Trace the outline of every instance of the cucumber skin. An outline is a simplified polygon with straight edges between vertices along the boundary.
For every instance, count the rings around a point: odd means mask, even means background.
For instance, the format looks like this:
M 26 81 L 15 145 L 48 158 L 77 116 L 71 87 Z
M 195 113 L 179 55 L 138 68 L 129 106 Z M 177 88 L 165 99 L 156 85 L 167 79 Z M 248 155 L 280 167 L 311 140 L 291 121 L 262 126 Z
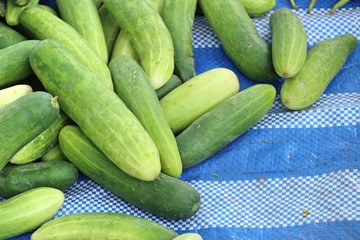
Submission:
M 59 105 L 53 96 L 45 92 L 32 92 L 0 108 L 0 134 L 2 141 L 0 141 L 0 149 L 2 149 L 0 153 L 0 170 L 5 166 L 13 155 L 20 149 L 52 124 L 58 116 L 59 112 Z
M 176 137 L 184 169 L 194 166 L 202 162 L 219 151 L 234 140 L 239 137 L 262 118 L 268 111 L 274 102 L 276 91 L 272 85 L 268 84 L 257 84 L 240 92 L 217 106 L 203 115 L 194 122 L 180 134 Z
M 41 161 L 45 162 L 49 162 L 63 160 L 67 160 L 65 155 L 63 153 L 60 147 L 59 143 L 58 143 L 54 146 L 46 153 L 41 157 Z
M 44 223 L 48 221 L 55 215 L 62 205 L 64 200 L 64 194 L 60 190 L 47 187 L 41 187 L 32 189 L 12 197 L 0 203 L 0 239 L 6 239 L 17 236 L 35 229 Z
M 240 0 L 249 16 L 252 18 L 258 17 L 270 11 L 276 4 L 276 0 L 255 0 L 257 1 L 249 0 Z
M 318 100 L 329 84 L 345 63 L 348 57 L 357 46 L 358 42 L 356 37 L 351 34 L 344 34 L 335 38 L 323 40 L 315 45 L 308 53 L 304 66 L 297 75 L 292 78 L 289 78 L 285 80 L 281 88 L 280 95 L 282 103 L 290 110 L 302 110 L 308 108 Z
M 19 17 L 24 9 L 38 5 L 39 1 L 40 0 L 30 0 L 30 2 L 26 5 L 22 7 L 17 6 L 14 4 L 10 2 L 12 1 L 7 0 L 5 12 L 5 17 L 6 23 L 10 26 L 18 26 L 20 22 L 19 21 Z
M 114 18 L 104 5 L 101 5 L 101 6 L 98 11 L 102 26 L 103 30 L 109 58 L 111 55 L 112 51 L 116 38 L 120 32 L 120 28 L 116 22 Z
M 116 38 L 112 51 L 111 56 L 111 60 L 117 57 L 125 55 L 126 56 L 128 56 L 132 58 L 136 61 L 138 62 L 140 61 L 137 53 L 133 45 L 129 36 L 124 30 L 120 30 L 120 31 L 117 37 Z
M 103 3 L 112 14 L 118 23 L 129 35 L 140 60 L 141 65 L 148 76 L 154 89 L 157 89 L 163 86 L 170 78 L 174 70 L 174 51 L 172 39 L 170 34 L 160 15 L 147 0 L 104 0 Z
M 17 84 L 19 85 L 14 85 L 10 87 L 6 88 L 0 90 L 0 107 L 1 107 L 16 100 L 17 99 L 30 93 L 34 91 L 33 90 L 31 86 L 26 84 Z
M 272 55 L 274 68 L 278 75 L 285 78 L 289 78 L 295 76 L 302 68 L 306 59 L 307 51 L 307 34 L 302 23 L 295 13 L 288 8 L 282 8 L 274 11 L 270 18 L 270 27 L 272 34 Z
M 32 50 L 40 41 L 36 40 L 25 40 L 0 50 L 0 87 L 7 87 L 19 82 L 30 76 L 33 72 L 30 65 L 29 60 L 29 55 Z
M 0 33 L 1 31 L 0 40 L 0 49 L 2 49 L 20 42 L 27 40 L 27 38 L 20 33 L 0 21 Z
M 189 218 L 196 214 L 200 206 L 200 194 L 188 183 L 162 173 L 153 181 L 142 181 L 131 177 L 119 169 L 99 150 L 94 145 L 81 131 L 78 127 L 69 125 L 64 127 L 60 132 L 59 137 L 60 146 L 67 158 L 84 174 L 117 196 L 131 204 L 143 210 L 158 216 L 176 220 Z
M 87 239 L 85 240 L 108 239 L 126 239 L 167 240 L 171 240 L 178 235 L 176 232 L 162 225 L 147 219 L 121 213 L 101 212 L 95 212 L 91 213 L 79 213 L 69 214 L 52 220 L 44 224 L 31 235 L 31 240 L 44 240 L 48 239 L 57 240 L 63 239 L 72 240 Z
M 84 132 L 116 165 L 131 176 L 147 181 L 151 181 L 157 177 L 161 170 L 159 154 L 155 144 L 149 135 L 135 116 L 126 106 L 116 93 L 108 89 L 102 84 L 83 66 L 77 62 L 77 58 L 63 45 L 55 40 L 44 40 L 30 53 L 30 62 L 33 69 L 47 91 L 57 96 L 61 108 Z M 54 67 L 54 64 L 61 67 Z
M 72 164 L 65 161 L 55 161 L 53 162 L 35 162 L 22 165 L 6 165 L 0 172 L 0 196 L 3 197 L 8 198 L 34 188 L 41 187 L 52 187 L 64 191 L 71 187 L 78 180 L 78 169 Z
M 239 0 L 225 0 L 219 1 L 199 0 L 203 12 L 207 20 L 214 31 L 219 38 L 225 52 L 238 68 L 246 77 L 255 82 L 269 82 L 278 78 L 273 66 L 272 60 L 271 47 L 268 43 L 261 38 L 251 18 L 250 18 Z
M 169 80 L 164 86 L 160 88 L 155 91 L 157 96 L 159 100 L 161 99 L 167 94 L 174 89 L 182 84 L 182 80 L 181 82 L 180 78 L 173 74 Z

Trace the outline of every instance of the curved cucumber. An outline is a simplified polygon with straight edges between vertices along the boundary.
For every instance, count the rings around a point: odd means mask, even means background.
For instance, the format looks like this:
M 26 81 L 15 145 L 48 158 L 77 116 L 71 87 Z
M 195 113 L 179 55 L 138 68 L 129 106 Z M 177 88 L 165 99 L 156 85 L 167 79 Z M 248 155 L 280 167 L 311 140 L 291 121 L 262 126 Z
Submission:
M 276 0 L 255 0 L 257 1 L 251 0 L 241 0 L 241 2 L 247 13 L 250 17 L 255 18 L 253 17 L 258 17 L 268 12 L 273 9 L 273 8 L 276 4 Z
M 351 52 L 357 47 L 358 41 L 354 35 L 350 34 L 345 34 L 335 38 L 323 40 L 315 45 L 308 53 L 304 66 L 295 77 L 286 79 L 282 85 L 280 95 L 282 103 L 290 110 L 300 110 L 308 108 L 318 100 L 329 84 L 345 63 Z
M 240 136 L 261 119 L 268 111 L 274 102 L 276 91 L 272 85 L 268 84 L 256 84 L 242 91 L 218 105 L 203 115 L 195 121 L 179 135 L 176 137 L 184 169 L 197 165 L 216 153 L 228 144 Z
M 32 87 L 26 84 L 18 84 L 20 85 L 16 85 L 6 88 L 0 90 L 0 107 L 12 102 L 17 99 L 30 93 L 33 92 Z
M 142 181 L 131 177 L 116 167 L 82 132 L 78 127 L 69 125 L 64 127 L 60 132 L 59 137 L 59 142 L 62 150 L 69 160 L 85 175 L 127 202 L 143 210 L 158 216 L 176 220 L 189 218 L 196 214 L 200 207 L 200 195 L 198 191 L 189 184 L 177 178 L 168 176 L 162 173 L 153 181 Z
M 64 194 L 60 190 L 47 187 L 41 187 L 39 188 L 32 189 L 12 197 L 0 203 L 0 239 L 6 239 L 20 235 L 29 231 L 34 230 L 44 223 L 50 220 L 55 215 L 62 205 L 64 200 Z
M 295 76 L 300 71 L 304 64 L 307 53 L 307 34 L 302 23 L 295 13 L 288 8 L 282 8 L 274 11 L 270 18 L 270 27 L 272 34 L 272 55 L 274 67 L 278 75 L 285 78 L 289 78 Z
M 225 52 L 243 74 L 251 80 L 258 82 L 270 82 L 278 77 L 273 67 L 271 51 L 271 47 L 267 42 L 262 39 L 257 30 L 255 25 L 246 12 L 240 0 L 224 0 L 218 1 L 200 0 L 200 5 L 204 14 L 210 25 L 220 40 Z
M 41 160 L 45 162 L 49 162 L 63 160 L 67 160 L 65 155 L 63 153 L 60 147 L 59 143 L 58 143 L 54 146 L 46 153 L 41 157 Z
M 61 107 L 65 114 L 69 116 L 84 132 L 117 166 L 130 175 L 136 178 L 150 181 L 156 178 L 161 170 L 159 153 L 155 144 L 149 135 L 135 116 L 126 106 L 121 99 L 117 96 L 115 92 L 111 91 L 102 84 L 82 65 L 78 63 L 78 59 L 62 44 L 54 40 L 44 40 L 30 53 L 30 63 L 35 73 L 43 84 L 47 91 L 57 96 Z
M 1 31 L 0 38 L 0 49 L 2 49 L 20 42 L 27 40 L 27 38 L 17 31 L 5 24 L 0 21 L 0 33 Z
M 172 130 L 175 134 L 179 133 L 192 123 L 196 119 L 209 110 L 226 99 L 236 94 L 240 89 L 238 78 L 234 72 L 225 68 L 216 68 L 198 75 L 179 86 L 165 96 L 159 101 L 169 124 Z
M 79 213 L 69 214 L 52 220 L 44 224 L 31 235 L 31 240 L 44 240 L 48 239 L 57 240 L 63 239 L 70 240 L 88 239 L 86 240 L 107 239 L 135 239 L 158 240 L 171 240 L 178 235 L 176 232 L 160 224 L 147 219 L 121 213 L 101 212 L 96 212 L 92 213 Z

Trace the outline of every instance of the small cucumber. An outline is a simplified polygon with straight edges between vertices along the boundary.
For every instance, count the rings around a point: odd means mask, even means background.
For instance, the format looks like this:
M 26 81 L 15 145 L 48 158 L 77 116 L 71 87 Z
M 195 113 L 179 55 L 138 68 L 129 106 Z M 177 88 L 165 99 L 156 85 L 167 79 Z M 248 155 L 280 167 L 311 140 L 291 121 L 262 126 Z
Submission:
M 240 136 L 261 119 L 268 111 L 274 102 L 276 91 L 272 85 L 268 84 L 256 84 L 238 93 L 215 107 L 196 120 L 179 135 L 176 137 L 184 169 L 197 165 L 216 153 L 228 144 Z
M 157 95 L 158 99 L 160 99 L 162 98 L 171 91 L 182 84 L 182 80 L 181 82 L 180 78 L 173 74 L 169 81 L 162 87 L 158 89 L 155 91 Z
M 30 93 L 33 92 L 32 87 L 26 84 L 19 84 L 17 85 L 16 85 L 6 88 L 0 90 L 0 107 L 12 102 L 17 99 Z
M 4 167 L 15 153 L 29 142 L 54 123 L 59 113 L 59 106 L 56 99 L 48 93 L 44 92 L 32 92 L 0 108 L 0 134 L 1 138 L 0 145 L 0 170 Z
M 114 17 L 119 25 L 129 34 L 135 49 L 139 57 L 141 65 L 148 76 L 154 89 L 157 89 L 163 86 L 170 78 L 174 70 L 174 49 L 172 39 L 170 34 L 160 15 L 151 4 L 145 0 L 103 0 L 104 4 Z
M 278 75 L 285 78 L 289 78 L 295 76 L 300 71 L 304 64 L 307 53 L 307 33 L 302 23 L 295 13 L 288 8 L 282 8 L 274 11 L 270 18 L 270 27 L 272 35 L 272 55 L 274 67 Z
M 0 196 L 8 198 L 34 188 L 41 187 L 50 187 L 58 189 L 62 191 L 66 190 L 76 183 L 78 176 L 78 169 L 72 164 L 65 161 L 55 161 L 53 162 L 34 162 L 22 165 L 17 165 L 7 164 L 0 172 Z
M 5 24 L 0 21 L 0 33 L 1 31 L 0 38 L 0 49 L 2 49 L 10 46 L 23 41 L 27 40 L 27 38 L 20 33 L 9 26 Z
M 128 56 L 132 58 L 136 61 L 139 62 L 139 58 L 137 53 L 133 45 L 129 36 L 124 30 L 120 30 L 120 31 L 117 37 L 116 37 L 110 58 L 113 59 L 117 57 L 125 55 L 126 56 Z
M 120 168 L 132 176 L 144 180 L 150 181 L 156 178 L 161 170 L 159 153 L 155 144 L 147 132 L 135 116 L 115 93 L 107 88 L 101 83 L 97 81 L 96 77 L 87 70 L 87 68 L 80 64 L 78 60 L 72 52 L 62 44 L 55 40 L 44 40 L 30 53 L 30 63 L 35 73 L 42 83 L 47 91 L 58 97 L 60 106 L 66 115 L 70 117 L 99 148 Z
M 182 234 L 173 239 L 174 240 L 201 240 L 204 238 L 200 237 L 202 236 L 196 233 L 185 233 L 183 234 Z
M 225 68 L 215 68 L 198 75 L 179 86 L 165 96 L 159 101 L 170 126 L 175 135 L 179 133 L 192 123 L 196 119 L 209 110 L 226 99 L 236 94 L 239 90 L 239 80 L 234 72 Z
M 120 27 L 119 26 L 112 15 L 103 4 L 98 10 L 104 34 L 106 44 L 108 52 L 108 56 L 111 56 L 112 50 L 116 39 L 120 31 Z
M 276 4 L 276 0 L 255 0 L 257 1 L 251 0 L 241 0 L 242 5 L 244 6 L 245 10 L 250 17 L 253 18 L 258 17 L 268 12 L 273 9 Z
M 65 155 L 63 153 L 60 147 L 59 143 L 56 144 L 56 145 L 52 147 L 49 151 L 42 156 L 41 159 L 44 162 L 49 162 L 63 160 L 67 160 Z
M 182 171 L 182 165 L 176 141 L 174 136 L 163 111 L 156 94 L 150 83 L 150 81 L 140 65 L 130 57 L 126 56 L 120 56 L 110 61 L 109 67 L 111 72 L 116 94 L 121 98 L 129 109 L 134 113 L 151 137 L 156 145 L 160 155 L 161 166 L 161 170 L 170 176 L 179 177 Z
M 308 53 L 304 66 L 296 76 L 286 79 L 282 85 L 280 95 L 282 103 L 290 110 L 300 110 L 308 108 L 316 102 L 324 92 L 328 85 L 340 70 L 345 63 L 348 57 L 357 46 L 358 42 L 357 38 L 351 34 L 345 34 L 334 38 L 323 40 L 316 44 Z
M 130 215 L 120 213 L 102 212 L 94 212 L 92 213 L 75 213 L 66 215 L 52 220 L 44 224 L 31 235 L 31 240 L 58 240 L 62 239 L 71 240 L 87 239 L 85 240 L 108 239 L 123 239 L 134 240 L 138 239 L 155 240 L 171 240 L 178 235 L 175 231 L 151 220 L 146 219 Z
M 62 205 L 64 200 L 64 194 L 60 190 L 47 187 L 38 187 L 12 197 L 0 203 L 0 239 L 6 239 L 20 235 L 35 229 L 51 219 L 55 215 Z
M 24 6 L 21 7 L 14 4 L 12 0 L 7 0 L 6 5 L 5 13 L 5 17 L 6 23 L 10 26 L 15 26 L 19 25 L 19 17 L 24 9 L 36 6 L 39 2 L 39 0 L 30 0 L 30 2 Z
M 162 173 L 153 181 L 142 181 L 131 177 L 116 167 L 82 132 L 77 126 L 68 125 L 61 130 L 59 136 L 59 141 L 61 148 L 68 159 L 71 162 L 85 175 L 127 202 L 143 210 L 158 216 L 176 220 L 189 218 L 196 214 L 200 207 L 200 195 L 198 191 L 186 182 Z

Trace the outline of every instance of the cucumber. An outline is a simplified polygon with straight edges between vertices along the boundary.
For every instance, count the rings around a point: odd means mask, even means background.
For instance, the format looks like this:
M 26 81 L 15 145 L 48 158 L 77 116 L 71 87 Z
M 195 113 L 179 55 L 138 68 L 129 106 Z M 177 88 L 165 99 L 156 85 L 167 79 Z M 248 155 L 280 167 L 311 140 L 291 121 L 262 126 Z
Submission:
M 38 7 L 49 12 L 58 17 L 59 16 L 57 11 L 53 8 L 47 5 L 43 4 L 38 4 L 37 7 Z
M 12 102 L 17 99 L 30 93 L 33 92 L 32 87 L 26 84 L 19 84 L 17 85 L 16 85 L 6 88 L 0 90 L 0 107 Z
M 45 92 L 32 92 L 0 108 L 0 134 L 1 138 L 0 145 L 0 170 L 4 167 L 15 153 L 52 124 L 58 116 L 59 112 L 59 106 L 55 97 Z
M 126 56 L 120 56 L 110 61 L 109 66 L 111 72 L 116 94 L 121 98 L 129 109 L 134 113 L 151 137 L 156 145 L 160 155 L 161 167 L 162 172 L 174 177 L 180 177 L 182 170 L 182 165 L 176 141 L 174 136 L 163 111 L 156 94 L 150 83 L 149 79 L 138 63 L 130 57 Z
M 38 188 L 32 189 L 12 197 L 0 203 L 0 239 L 6 239 L 20 235 L 29 231 L 34 230 L 44 223 L 50 220 L 55 215 L 62 205 L 64 200 L 64 194 L 60 190 L 47 187 L 40 187 Z
M 36 160 L 40 158 L 54 146 L 57 142 L 58 134 L 61 128 L 67 124 L 71 122 L 68 116 L 67 116 L 61 111 L 58 117 L 53 124 L 41 133 L 38 136 L 23 147 L 10 159 L 10 162 L 14 164 L 23 164 L 31 162 Z
M 19 7 L 22 7 L 28 4 L 31 0 L 10 0 L 11 3 Z
M 0 50 L 0 87 L 8 87 L 14 84 L 18 83 L 33 74 L 29 61 L 29 55 L 31 51 L 39 42 L 38 40 L 26 40 L 21 42 L 20 42 Z
M 42 156 L 41 159 L 44 162 L 49 162 L 63 160 L 67 160 L 65 155 L 63 153 L 60 147 L 59 143 L 56 144 L 56 145 L 52 147 L 49 151 Z
M 158 216 L 176 220 L 189 218 L 196 214 L 200 206 L 200 195 L 195 188 L 186 182 L 179 179 L 168 176 L 162 173 L 153 181 L 142 181 L 131 177 L 116 167 L 82 132 L 77 126 L 68 125 L 61 130 L 59 136 L 59 141 L 61 148 L 68 159 L 85 175 L 127 202 L 143 210 Z
M 99 9 L 98 11 L 101 22 L 107 48 L 108 52 L 108 56 L 111 56 L 112 50 L 116 39 L 120 31 L 120 27 L 119 26 L 112 15 L 103 4 Z
M 195 67 L 193 51 L 192 40 L 192 31 L 196 8 L 197 0 L 165 0 L 162 17 L 171 35 L 173 41 L 174 49 L 174 56 L 175 66 L 174 73 L 184 82 L 194 77 L 195 75 Z
M 323 40 L 316 44 L 308 53 L 304 66 L 296 76 L 286 79 L 282 85 L 280 95 L 282 103 L 290 110 L 302 110 L 308 108 L 318 100 L 329 84 L 334 78 L 346 61 L 351 52 L 357 47 L 358 41 L 354 35 L 350 34 L 345 34 L 334 38 Z
M 255 0 L 257 1 L 251 0 L 241 0 L 241 2 L 246 11 L 248 15 L 252 18 L 258 17 L 268 12 L 273 9 L 276 4 L 276 0 Z
M 183 234 L 182 234 L 173 239 L 174 240 L 201 240 L 204 238 L 200 237 L 202 236 L 196 233 L 185 233 Z
M 87 42 L 75 29 L 58 17 L 51 13 L 38 7 L 33 7 L 29 8 L 26 8 L 19 17 L 20 24 L 28 31 L 38 39 L 42 40 L 47 39 L 53 39 L 62 43 L 79 58 L 79 61 L 87 67 L 89 72 L 91 72 L 97 76 L 98 80 L 110 89 L 113 90 L 111 75 L 106 63 L 105 64 L 92 49 Z
M 120 30 L 119 34 L 118 35 L 115 40 L 110 59 L 112 60 L 113 59 L 117 57 L 125 55 L 126 56 L 128 56 L 132 58 L 136 61 L 139 62 L 139 57 L 133 45 L 129 36 L 124 30 Z
M 57 5 L 60 16 L 62 20 L 63 20 L 75 29 L 88 42 L 94 52 L 102 59 L 104 63 L 108 63 L 108 54 L 107 47 L 99 13 L 96 5 L 93 0 L 78 0 L 74 1 L 64 0 L 56 0 Z
M 295 13 L 288 8 L 282 8 L 274 11 L 270 18 L 270 27 L 272 35 L 272 57 L 275 70 L 278 75 L 284 78 L 289 78 L 295 76 L 300 71 L 304 64 L 307 53 L 307 33 L 302 23 Z
M 165 0 L 147 0 L 160 15 L 161 16 L 162 16 L 164 5 Z
M 30 0 L 30 2 L 24 6 L 21 7 L 16 5 L 12 3 L 12 0 L 7 0 L 6 2 L 5 17 L 6 23 L 10 26 L 15 26 L 19 25 L 19 17 L 23 10 L 27 8 L 36 6 L 39 2 L 39 0 Z
M 215 68 L 198 75 L 179 86 L 162 98 L 160 101 L 161 106 L 165 114 L 167 120 L 174 134 L 177 135 L 188 126 L 196 119 L 215 106 L 238 92 L 240 87 L 239 80 L 234 72 L 225 68 Z
M 97 9 L 99 9 L 102 5 L 102 0 L 93 0 L 93 2 L 94 2 Z
M 176 232 L 160 224 L 150 220 L 134 216 L 121 213 L 101 212 L 95 212 L 91 213 L 79 213 L 69 214 L 52 220 L 44 224 L 31 235 L 31 240 L 47 240 L 45 239 L 58 240 L 62 239 L 71 240 L 77 240 L 82 239 L 86 240 L 97 239 L 126 239 L 130 240 L 134 239 L 159 240 L 171 240 L 178 235 Z
M 8 198 L 37 187 L 50 187 L 58 189 L 62 191 L 66 190 L 76 183 L 78 176 L 78 170 L 74 165 L 68 162 L 60 160 L 61 161 L 47 162 L 34 162 L 22 165 L 17 165 L 7 164 L 0 172 L 0 196 Z
M 226 54 L 234 63 L 237 66 L 241 73 L 251 80 L 257 82 L 270 82 L 278 77 L 274 69 L 272 61 L 271 47 L 266 41 L 262 39 L 257 30 L 255 25 L 246 12 L 240 0 L 225 0 L 219 1 L 199 0 L 201 8 L 207 20 L 219 39 Z
M 256 123 L 263 118 L 273 104 L 275 98 L 276 92 L 275 88 L 269 84 L 256 84 L 241 91 L 237 94 L 226 100 L 214 108 L 203 115 L 195 121 L 180 134 L 176 137 L 181 157 L 183 164 L 183 168 L 188 168 L 197 165 L 216 153 L 244 133 Z
M 0 38 L 0 49 L 2 49 L 10 46 L 23 41 L 27 40 L 27 38 L 20 33 L 9 26 L 1 22 L 0 23 L 0 33 L 1 31 Z
M 149 135 L 135 116 L 126 106 L 113 90 L 112 92 L 102 84 L 98 82 L 95 76 L 90 73 L 84 66 L 78 63 L 78 59 L 63 45 L 55 40 L 44 40 L 30 53 L 30 62 L 34 71 L 44 86 L 46 90 L 54 95 L 58 96 L 60 107 L 84 132 L 116 165 L 131 176 L 144 180 L 150 181 L 156 178 L 161 170 L 159 153 L 155 144 Z
M 129 34 L 135 49 L 139 57 L 141 65 L 148 76 L 154 89 L 157 89 L 163 86 L 170 78 L 174 70 L 174 51 L 172 39 L 170 34 L 160 15 L 147 0 L 103 0 L 104 4 L 114 17 L 119 25 Z
M 4 18 L 6 14 L 6 0 L 0 0 L 0 16 L 1 17 Z M 2 20 L 1 18 L 0 19 L 1 20 Z
M 171 91 L 182 84 L 182 80 L 181 82 L 180 78 L 173 74 L 170 79 L 164 86 L 160 88 L 155 91 L 157 95 L 158 99 L 160 99 L 162 98 Z

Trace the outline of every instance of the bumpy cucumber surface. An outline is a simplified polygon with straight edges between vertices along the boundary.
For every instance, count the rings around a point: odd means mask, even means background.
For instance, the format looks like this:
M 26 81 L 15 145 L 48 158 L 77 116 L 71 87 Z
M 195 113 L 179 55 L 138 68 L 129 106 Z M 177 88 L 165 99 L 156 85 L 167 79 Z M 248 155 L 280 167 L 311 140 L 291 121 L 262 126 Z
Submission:
M 242 91 L 221 103 L 203 115 L 195 121 L 179 135 L 176 137 L 184 169 L 197 165 L 216 153 L 228 144 L 240 136 L 261 119 L 268 111 L 272 105 L 275 98 L 276 92 L 275 88 L 269 84 L 257 84 Z
M 0 90 L 0 107 L 1 107 L 15 100 L 32 92 L 33 92 L 32 87 L 26 84 L 19 84 L 17 85 L 16 85 L 6 88 Z
M 257 1 L 251 0 L 241 0 L 241 2 L 249 16 L 253 18 L 256 17 L 258 17 L 270 11 L 276 4 L 276 0 L 255 0 Z
M 296 76 L 286 79 L 282 85 L 280 94 L 282 103 L 290 110 L 300 110 L 308 108 L 318 100 L 329 84 L 340 70 L 353 50 L 357 47 L 358 41 L 354 35 L 350 34 L 345 34 L 335 38 L 323 40 L 315 45 L 308 53 L 304 66 Z
M 90 73 L 83 65 L 79 64 L 77 58 L 62 44 L 54 40 L 44 40 L 30 53 L 30 63 L 35 73 L 43 84 L 47 91 L 57 96 L 61 108 L 84 132 L 117 166 L 130 175 L 137 178 L 150 181 L 156 178 L 161 170 L 159 153 L 155 144 L 140 122 L 115 93 L 107 88 L 101 83 L 97 81 L 96 77 Z
M 176 220 L 189 218 L 196 214 L 200 207 L 200 193 L 188 183 L 162 173 L 153 181 L 142 181 L 131 177 L 116 167 L 81 131 L 78 127 L 69 125 L 64 127 L 60 132 L 59 137 L 60 146 L 67 158 L 84 174 L 119 197 L 133 205 L 143 210 L 158 216 Z
M 27 38 L 20 33 L 9 26 L 5 24 L 0 21 L 0 33 L 1 31 L 0 38 L 0 49 L 5 48 L 12 45 L 23 41 L 27 39 Z

